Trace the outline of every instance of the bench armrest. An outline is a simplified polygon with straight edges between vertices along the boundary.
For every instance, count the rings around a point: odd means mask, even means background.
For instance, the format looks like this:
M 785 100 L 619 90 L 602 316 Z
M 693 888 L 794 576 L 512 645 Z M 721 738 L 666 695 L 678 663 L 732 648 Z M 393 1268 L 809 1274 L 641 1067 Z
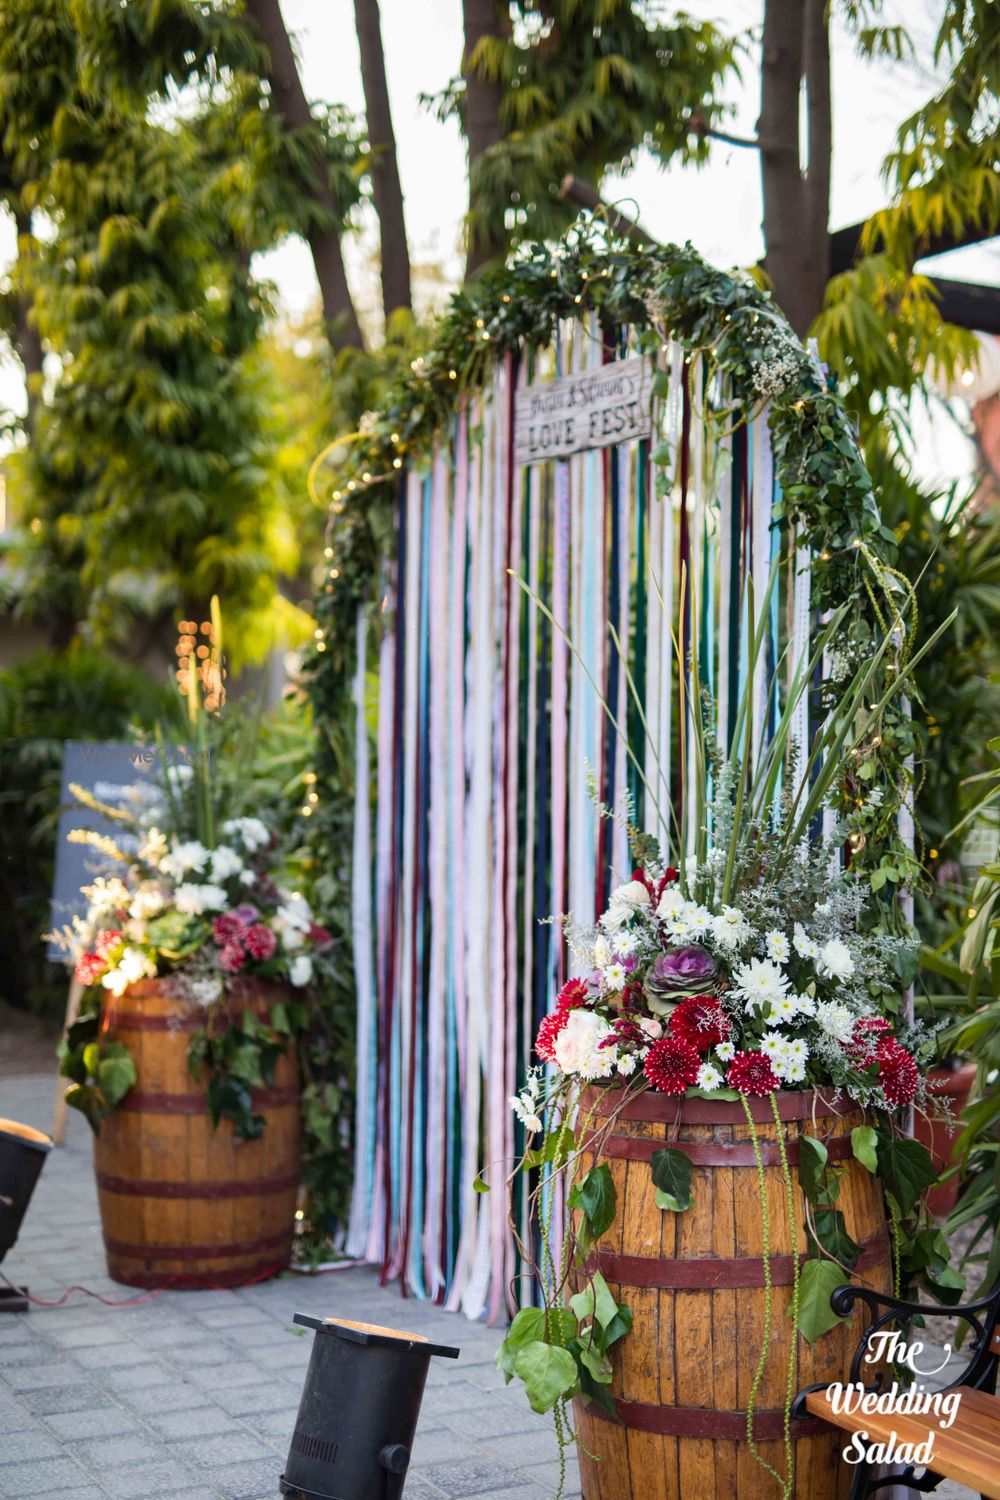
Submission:
M 841 1317 L 850 1315 L 856 1304 L 861 1303 L 868 1309 L 868 1319 L 851 1363 L 849 1381 L 863 1383 L 862 1368 L 872 1335 L 890 1324 L 911 1321 L 915 1316 L 957 1318 L 968 1326 L 973 1336 L 967 1364 L 954 1381 L 941 1389 L 949 1390 L 964 1386 L 991 1391 L 995 1390 L 1000 1343 L 1000 1283 L 986 1296 L 965 1304 L 948 1305 L 905 1302 L 890 1295 L 852 1284 L 847 1284 L 836 1289 L 830 1296 L 831 1310 Z M 795 1403 L 799 1415 L 805 1415 L 804 1399 L 810 1390 L 822 1390 L 827 1387 L 823 1384 L 801 1392 Z M 866 1387 L 870 1390 L 881 1390 L 884 1376 L 880 1372 Z

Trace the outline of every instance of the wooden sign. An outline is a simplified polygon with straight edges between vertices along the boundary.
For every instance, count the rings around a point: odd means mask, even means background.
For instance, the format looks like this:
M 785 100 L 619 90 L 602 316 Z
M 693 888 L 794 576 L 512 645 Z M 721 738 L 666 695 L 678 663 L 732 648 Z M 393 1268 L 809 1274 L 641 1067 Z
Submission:
M 522 466 L 650 436 L 652 371 L 650 361 L 638 355 L 594 370 L 555 379 L 536 382 L 515 394 L 515 462 Z

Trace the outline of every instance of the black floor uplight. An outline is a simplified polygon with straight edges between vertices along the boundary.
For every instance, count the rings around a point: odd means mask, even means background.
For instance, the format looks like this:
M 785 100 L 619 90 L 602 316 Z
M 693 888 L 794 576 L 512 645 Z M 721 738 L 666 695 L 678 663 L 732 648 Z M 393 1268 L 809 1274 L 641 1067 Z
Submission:
M 430 1343 L 421 1337 L 363 1323 L 334 1319 L 318 1319 L 297 1312 L 293 1322 L 315 1330 L 313 1347 L 285 1472 L 280 1481 L 281 1494 L 294 1500 L 397 1500 L 402 1494 L 431 1356 L 458 1358 L 459 1349 Z
M 33 1128 L 8 1119 L 0 1118 L 0 1263 L 15 1243 L 29 1202 L 46 1156 L 53 1146 L 51 1137 Z M 28 1311 L 29 1303 L 24 1289 L 0 1285 L 0 1312 Z

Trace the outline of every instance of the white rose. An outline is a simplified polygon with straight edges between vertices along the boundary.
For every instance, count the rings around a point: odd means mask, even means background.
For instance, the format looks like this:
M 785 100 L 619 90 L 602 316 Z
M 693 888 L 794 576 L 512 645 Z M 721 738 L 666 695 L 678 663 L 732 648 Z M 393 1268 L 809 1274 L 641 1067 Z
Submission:
M 290 980 L 293 986 L 300 987 L 307 985 L 312 978 L 313 972 L 312 958 L 307 955 L 299 955 L 292 961 L 289 971 Z
M 575 1008 L 555 1039 L 553 1050 L 556 1063 L 562 1072 L 590 1079 L 609 1075 L 617 1060 L 615 1047 L 600 1048 L 600 1042 L 612 1033 L 612 1027 L 593 1011 Z
M 820 951 L 817 964 L 820 973 L 829 979 L 847 979 L 854 973 L 854 961 L 849 948 L 842 940 L 834 938 L 828 941 Z
M 648 890 L 642 882 L 634 880 L 618 886 L 611 894 L 610 905 L 626 907 L 631 911 L 650 906 L 650 898 Z

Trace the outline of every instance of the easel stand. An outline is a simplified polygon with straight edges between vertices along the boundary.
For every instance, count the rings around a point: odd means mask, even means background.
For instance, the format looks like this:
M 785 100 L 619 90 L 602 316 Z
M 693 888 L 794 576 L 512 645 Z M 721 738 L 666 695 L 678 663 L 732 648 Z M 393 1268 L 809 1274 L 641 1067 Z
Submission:
M 56 1145 L 62 1145 L 64 1140 L 66 1112 L 65 1086 L 60 1077 L 57 1081 L 51 1135 Z M 71 982 L 68 994 L 63 1030 L 64 1040 L 71 1027 L 79 1017 L 80 1009 L 84 988 L 81 982 L 74 976 Z

